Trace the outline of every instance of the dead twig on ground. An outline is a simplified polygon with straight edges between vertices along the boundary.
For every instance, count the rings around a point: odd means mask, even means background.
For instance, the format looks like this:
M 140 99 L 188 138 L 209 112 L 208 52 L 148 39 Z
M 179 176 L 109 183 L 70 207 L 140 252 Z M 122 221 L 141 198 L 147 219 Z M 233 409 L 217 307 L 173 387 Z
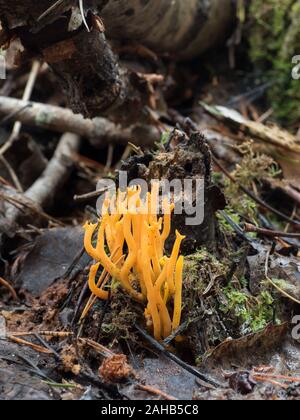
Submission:
M 266 229 L 257 227 L 251 224 L 245 223 L 244 228 L 245 232 L 252 233 L 256 233 L 265 236 L 273 238 L 279 237 L 300 239 L 300 233 L 290 233 L 279 231 Z
M 88 201 L 88 200 L 100 197 L 101 195 L 108 191 L 108 188 L 105 188 L 98 190 L 85 194 L 78 196 L 80 195 L 75 195 L 74 198 L 75 201 Z
M 41 177 L 28 189 L 25 194 L 29 199 L 43 207 L 53 201 L 58 190 L 64 185 L 70 174 L 73 166 L 72 155 L 73 153 L 78 151 L 80 147 L 81 141 L 79 136 L 71 133 L 66 133 L 61 139 L 53 157 Z
M 30 97 L 31 97 L 38 74 L 40 70 L 41 65 L 38 61 L 34 61 L 32 65 L 31 71 L 26 85 L 22 99 L 24 101 L 29 101 Z M 22 122 L 18 121 L 16 121 L 13 128 L 12 132 L 9 138 L 8 139 L 0 149 L 0 156 L 2 156 L 8 151 L 20 134 L 22 126 Z
M 1 277 L 0 278 L 0 285 L 1 285 L 8 289 L 12 296 L 15 301 L 19 301 L 19 299 L 16 292 L 9 282 L 8 282 Z
M 153 347 L 168 358 L 176 363 L 184 369 L 202 381 L 211 385 L 217 388 L 224 388 L 222 384 L 218 383 L 212 379 L 209 378 L 205 375 L 195 368 L 189 365 L 182 360 L 178 357 L 170 352 L 160 343 L 153 338 L 145 331 L 139 326 L 135 323 L 135 327 L 144 339 L 150 343 Z
M 149 393 L 163 398 L 165 400 L 174 401 L 178 399 L 162 391 L 153 387 L 139 384 L 137 384 L 136 383 L 135 388 Z
M 300 226 L 300 222 L 293 219 L 292 219 L 283 213 L 269 205 L 269 204 L 265 202 L 259 197 L 239 183 L 229 172 L 213 154 L 212 158 L 214 162 L 225 175 L 232 182 L 238 185 L 241 190 L 252 199 L 261 206 L 286 221 L 294 225 L 299 226 Z
M 23 192 L 23 188 L 18 177 L 16 173 L 10 164 L 3 155 L 0 154 L 0 159 L 4 166 L 8 172 L 11 178 L 15 185 L 15 186 L 19 192 Z
M 8 203 L 13 206 L 15 211 L 18 212 L 18 217 L 21 213 L 25 213 L 27 209 L 31 214 L 37 215 L 46 220 L 60 226 L 64 226 L 65 225 L 58 220 L 46 213 L 35 203 L 25 197 L 21 195 L 13 197 L 13 196 L 0 192 L 0 198 Z M 16 221 L 11 217 L 9 219 L 11 223 Z
M 29 347 L 40 353 L 47 354 L 53 354 L 53 352 L 46 348 L 35 344 L 25 340 L 13 335 L 6 337 L 13 342 L 15 342 L 15 343 Z
M 92 348 L 96 351 L 100 353 L 104 357 L 109 357 L 114 355 L 115 353 L 109 349 L 98 343 L 90 339 L 86 338 L 81 338 L 75 337 L 74 333 L 70 332 L 41 331 L 35 332 L 15 332 L 8 334 L 7 338 L 19 344 L 25 345 L 30 347 L 34 349 L 39 352 L 47 354 L 53 354 L 57 356 L 56 352 L 52 349 L 46 348 L 40 346 L 23 339 L 22 337 L 36 337 L 37 335 L 41 337 L 54 338 L 59 338 L 61 339 L 66 338 L 70 338 L 74 337 L 77 341 Z
M 151 146 L 160 138 L 161 134 L 157 127 L 145 125 L 136 125 L 126 128 L 120 126 L 105 118 L 86 119 L 81 115 L 75 114 L 70 110 L 51 105 L 46 105 L 41 103 L 29 102 L 17 99 L 0 96 L 0 115 L 5 116 L 10 116 L 10 120 L 17 120 L 24 124 L 31 126 L 38 127 L 62 133 L 70 132 L 89 139 L 94 146 L 104 146 L 110 144 L 128 144 L 129 141 L 134 142 L 141 146 Z
M 44 172 L 28 190 L 24 194 L 9 192 L 11 193 L 0 192 L 0 197 L 11 204 L 6 209 L 3 222 L 8 230 L 12 230 L 21 215 L 21 209 L 27 209 L 31 213 L 40 215 L 43 218 L 61 226 L 64 226 L 61 222 L 44 212 L 43 207 L 49 206 L 55 199 L 57 192 L 64 184 L 70 175 L 73 165 L 72 158 L 72 154 L 78 150 L 80 146 L 80 139 L 76 134 L 66 133 L 61 139 L 53 157 Z

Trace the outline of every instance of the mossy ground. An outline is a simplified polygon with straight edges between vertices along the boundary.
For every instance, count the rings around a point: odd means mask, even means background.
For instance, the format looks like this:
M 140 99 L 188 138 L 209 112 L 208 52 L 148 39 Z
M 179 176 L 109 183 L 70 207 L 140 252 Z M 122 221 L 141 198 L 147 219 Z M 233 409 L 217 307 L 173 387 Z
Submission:
M 233 248 L 228 250 L 218 259 L 204 249 L 186 259 L 185 269 L 184 310 L 184 321 L 189 320 L 189 326 L 185 335 L 190 349 L 194 352 L 195 359 L 197 359 L 228 338 L 239 338 L 247 334 L 258 332 L 272 322 L 281 323 L 281 303 L 276 292 L 266 283 L 261 285 L 261 292 L 256 296 L 252 295 L 249 289 L 248 268 L 244 256 L 248 253 L 242 248 L 235 252 Z M 233 264 L 237 269 L 232 270 Z
M 246 194 L 240 190 L 239 184 L 252 191 L 255 186 L 255 189 L 260 188 L 265 180 L 275 178 L 281 174 L 281 172 L 276 162 L 269 156 L 254 151 L 253 142 L 248 142 L 237 148 L 242 155 L 242 158 L 232 174 L 237 181 L 235 184 L 227 178 L 220 177 L 216 177 L 216 181 L 222 186 L 228 204 L 226 210 L 227 213 L 236 224 L 240 224 L 242 221 L 247 220 L 255 224 L 258 222 L 258 214 L 257 203 Z M 221 229 L 234 232 L 233 228 L 226 222 L 223 217 L 218 216 Z
M 249 281 L 250 276 L 246 258 L 249 253 L 249 246 L 240 240 L 230 225 L 220 215 L 218 226 L 218 237 L 216 249 L 210 252 L 205 248 L 200 248 L 195 252 L 185 258 L 183 298 L 183 307 L 182 322 L 184 329 L 181 333 L 183 340 L 180 345 L 184 349 L 188 349 L 194 360 L 199 359 L 213 348 L 230 337 L 239 338 L 246 334 L 258 332 L 270 323 L 281 321 L 281 301 L 277 293 L 267 282 L 261 285 L 260 292 L 255 296 L 250 292 Z M 112 296 L 108 307 L 104 302 L 99 302 L 90 315 L 93 319 L 91 321 L 97 331 L 101 331 L 101 340 L 108 344 L 127 341 L 134 345 L 137 341 L 134 325 L 137 323 L 145 327 L 144 308 L 130 299 L 114 281 L 111 287 Z M 253 185 L 260 186 L 264 178 L 276 177 L 279 173 L 278 168 L 272 159 L 265 155 L 254 153 L 251 142 L 243 146 L 240 150 L 243 156 L 235 171 L 234 175 L 239 182 L 251 190 Z M 228 200 L 227 213 L 237 224 L 241 224 L 243 220 L 251 220 L 255 223 L 258 219 L 258 211 L 257 204 L 246 195 L 241 193 L 237 185 L 230 183 L 223 177 L 219 175 L 213 178 L 221 187 L 225 187 L 225 193 Z M 170 303 L 170 312 L 173 307 Z
M 300 84 L 299 80 L 293 80 L 292 75 L 292 70 L 293 66 L 292 61 L 293 56 L 300 54 L 300 0 L 252 0 L 250 7 L 250 32 L 245 36 L 250 42 L 250 58 L 256 68 L 260 69 L 263 78 L 267 82 L 271 83 L 268 93 L 271 104 L 274 110 L 274 114 L 281 123 L 290 128 L 296 128 L 300 118 Z

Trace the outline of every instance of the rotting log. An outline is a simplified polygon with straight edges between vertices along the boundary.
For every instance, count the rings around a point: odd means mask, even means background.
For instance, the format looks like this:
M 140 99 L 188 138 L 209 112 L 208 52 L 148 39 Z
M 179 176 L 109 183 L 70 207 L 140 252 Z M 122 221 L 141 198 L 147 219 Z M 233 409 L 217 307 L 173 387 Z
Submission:
M 18 36 L 27 50 L 33 54 L 40 55 L 51 67 L 56 74 L 60 82 L 73 110 L 88 117 L 112 114 L 120 121 L 124 118 L 131 123 L 144 115 L 143 111 L 149 95 L 145 81 L 121 66 L 106 37 L 129 42 L 137 42 L 147 46 L 159 53 L 170 53 L 173 59 L 190 58 L 206 50 L 215 44 L 220 38 L 224 38 L 232 16 L 232 0 L 223 0 L 221 8 L 219 0 L 153 0 L 149 1 L 129 0 L 87 0 L 83 2 L 90 33 L 86 28 L 79 9 L 77 0 L 56 2 L 57 6 L 52 9 L 53 0 L 9 0 L 0 0 L 0 16 L 4 30 L 14 36 Z M 50 7 L 50 13 L 45 13 Z M 104 20 L 104 25 L 98 15 Z
M 84 0 L 83 2 L 86 12 L 91 11 L 98 14 L 103 20 L 107 30 L 108 38 L 123 40 L 134 40 L 150 47 L 157 52 L 176 53 L 177 58 L 190 58 L 206 50 L 224 38 L 233 15 L 232 0 L 222 0 L 221 5 L 219 0 L 157 0 L 146 1 L 134 0 Z M 0 10 L 2 19 L 7 25 L 10 30 L 18 27 L 41 28 L 56 20 L 63 14 L 78 4 L 78 0 L 64 0 L 56 8 L 37 23 L 40 16 L 54 4 L 55 0 L 41 0 L 37 2 L 33 0 L 14 0 L 8 1 L 0 0 Z

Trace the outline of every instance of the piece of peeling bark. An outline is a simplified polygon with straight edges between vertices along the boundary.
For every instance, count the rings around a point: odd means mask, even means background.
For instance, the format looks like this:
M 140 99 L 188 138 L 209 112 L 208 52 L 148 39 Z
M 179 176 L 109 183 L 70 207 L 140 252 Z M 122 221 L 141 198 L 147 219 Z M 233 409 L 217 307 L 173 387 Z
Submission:
M 141 110 L 143 107 L 142 99 L 137 91 L 131 88 L 131 84 L 127 72 L 120 69 L 117 58 L 113 52 L 104 34 L 93 28 L 89 34 L 86 30 L 82 30 L 72 36 L 66 34 L 69 38 L 50 45 L 45 48 L 33 37 L 22 36 L 23 44 L 31 49 L 32 47 L 37 48 L 41 52 L 44 59 L 50 66 L 58 78 L 73 111 L 82 114 L 86 117 L 92 117 L 117 113 L 122 116 L 123 106 L 135 113 L 138 111 L 136 107 L 132 108 L 131 103 L 138 104 Z M 133 119 L 128 115 L 127 115 L 127 122 Z
M 12 121 L 17 120 L 26 125 L 47 129 L 61 133 L 70 132 L 89 139 L 93 146 L 100 147 L 104 147 L 108 145 L 127 144 L 131 142 L 140 146 L 151 146 L 160 139 L 161 134 L 159 129 L 154 126 L 138 124 L 125 128 L 104 118 L 85 119 L 80 114 L 74 114 L 71 110 L 55 106 L 32 102 L 27 102 L 17 99 L 0 96 L 0 116 L 5 117 L 9 116 Z

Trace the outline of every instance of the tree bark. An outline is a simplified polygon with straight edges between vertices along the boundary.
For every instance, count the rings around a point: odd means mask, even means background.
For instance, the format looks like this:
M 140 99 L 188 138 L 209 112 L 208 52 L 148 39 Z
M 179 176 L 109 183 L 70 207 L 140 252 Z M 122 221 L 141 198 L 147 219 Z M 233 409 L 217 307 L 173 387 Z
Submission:
M 62 1 L 52 10 L 53 0 L 9 0 L 0 0 L 0 14 L 3 27 L 12 35 L 19 36 L 28 51 L 41 55 L 57 75 L 73 110 L 88 117 L 111 114 L 120 122 L 126 114 L 126 123 L 132 123 L 144 115 L 144 106 L 149 104 L 147 86 L 144 80 L 121 67 L 106 38 L 101 20 L 96 15 L 103 17 L 108 38 L 139 42 L 158 52 L 171 53 L 174 58 L 190 58 L 202 52 L 213 45 L 219 38 L 224 36 L 231 18 L 231 0 L 223 0 L 221 8 L 218 0 L 153 0 L 149 1 L 131 0 L 84 0 L 86 18 L 91 31 L 87 31 L 77 7 L 77 0 Z
M 172 0 L 153 0 L 149 1 L 131 0 L 118 0 L 116 1 L 108 1 L 102 10 L 101 15 L 107 25 L 107 33 L 110 38 L 121 39 L 128 39 L 138 41 L 152 48 L 157 52 L 164 52 L 171 53 L 177 58 L 191 58 L 208 49 L 224 37 L 232 16 L 232 0 L 221 0 Z
M 84 0 L 85 10 L 92 10 L 101 15 L 107 27 L 108 38 L 138 41 L 149 46 L 158 52 L 175 52 L 179 57 L 189 58 L 199 54 L 213 45 L 224 36 L 232 17 L 232 0 L 222 0 L 222 6 L 219 0 L 161 0 L 142 1 L 137 0 Z M 14 0 L 8 1 L 0 0 L 0 11 L 10 29 L 22 26 L 32 26 L 43 13 L 53 5 L 53 0 L 41 0 L 37 3 L 33 0 Z M 55 20 L 77 3 L 77 0 L 65 0 L 40 22 L 40 26 Z

